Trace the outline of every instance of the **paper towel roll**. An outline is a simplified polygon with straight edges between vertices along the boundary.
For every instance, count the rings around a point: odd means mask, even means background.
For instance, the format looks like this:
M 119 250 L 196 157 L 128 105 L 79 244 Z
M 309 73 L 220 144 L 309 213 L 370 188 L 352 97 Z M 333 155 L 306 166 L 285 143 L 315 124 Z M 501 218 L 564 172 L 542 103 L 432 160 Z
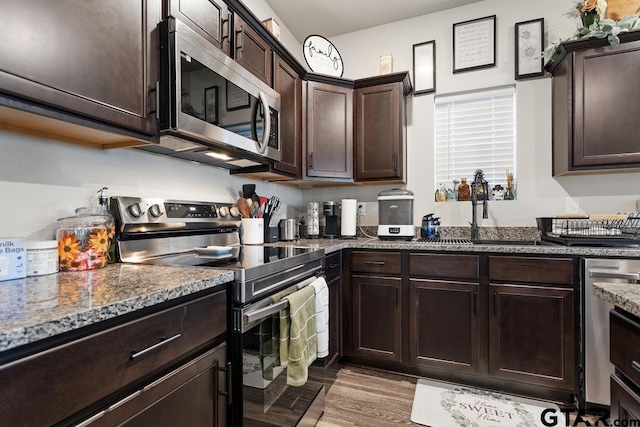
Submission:
M 357 208 L 357 199 L 341 199 L 341 236 L 346 237 L 356 237 Z

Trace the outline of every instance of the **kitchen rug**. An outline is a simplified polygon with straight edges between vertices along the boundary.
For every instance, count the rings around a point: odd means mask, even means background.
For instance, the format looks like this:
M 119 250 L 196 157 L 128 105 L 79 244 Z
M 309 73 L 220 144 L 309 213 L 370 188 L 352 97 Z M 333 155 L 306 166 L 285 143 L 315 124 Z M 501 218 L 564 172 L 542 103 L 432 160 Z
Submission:
M 427 380 L 419 379 L 416 386 L 411 416 L 411 421 L 430 427 L 457 427 L 461 426 L 476 427 L 506 427 L 561 426 L 565 426 L 565 418 L 558 406 L 552 403 L 533 400 L 470 387 Z

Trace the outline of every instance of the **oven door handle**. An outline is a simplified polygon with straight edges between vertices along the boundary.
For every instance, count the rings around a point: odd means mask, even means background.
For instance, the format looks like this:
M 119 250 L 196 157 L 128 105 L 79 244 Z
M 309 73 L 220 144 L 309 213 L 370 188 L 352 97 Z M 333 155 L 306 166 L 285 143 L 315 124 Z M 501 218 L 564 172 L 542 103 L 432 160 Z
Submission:
M 248 312 L 242 314 L 242 320 L 241 331 L 244 333 L 247 326 L 267 318 L 283 309 L 287 307 L 289 303 L 286 299 L 282 299 L 282 300 L 266 306 L 248 310 Z M 295 288 L 300 289 L 309 285 L 317 279 L 317 276 L 312 276 L 288 288 L 288 289 Z
M 250 313 L 244 314 L 243 319 L 245 324 L 251 323 L 268 317 L 280 311 L 288 306 L 288 301 L 283 299 L 279 302 L 260 309 L 258 309 Z

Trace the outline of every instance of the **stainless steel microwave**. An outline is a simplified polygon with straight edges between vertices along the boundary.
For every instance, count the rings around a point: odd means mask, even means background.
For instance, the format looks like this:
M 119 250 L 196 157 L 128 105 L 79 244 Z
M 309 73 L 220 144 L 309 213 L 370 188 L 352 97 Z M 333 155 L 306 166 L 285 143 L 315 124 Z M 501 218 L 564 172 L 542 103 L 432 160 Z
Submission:
M 279 94 L 179 20 L 171 18 L 160 25 L 161 39 L 160 87 L 159 94 L 160 145 L 158 149 L 175 151 L 177 157 L 195 160 L 203 159 L 203 154 L 209 156 L 211 163 L 230 168 L 249 166 L 281 160 L 279 121 L 280 99 Z

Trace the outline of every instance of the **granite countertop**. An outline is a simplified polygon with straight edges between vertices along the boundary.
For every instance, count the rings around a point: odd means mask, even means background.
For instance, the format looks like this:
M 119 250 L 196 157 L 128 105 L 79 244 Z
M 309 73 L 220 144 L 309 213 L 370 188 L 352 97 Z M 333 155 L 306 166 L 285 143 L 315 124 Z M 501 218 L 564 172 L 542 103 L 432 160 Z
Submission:
M 234 277 L 233 271 L 204 268 L 115 264 L 93 271 L 59 273 L 0 282 L 0 352 L 96 323 L 199 291 L 216 287 L 232 281 Z
M 623 309 L 624 310 L 636 316 L 640 316 L 640 285 L 636 284 L 618 283 L 603 282 L 593 283 L 592 290 L 593 294 L 603 300 Z
M 381 240 L 374 238 L 366 238 L 361 237 L 354 239 L 301 239 L 293 241 L 273 243 L 269 245 L 282 246 L 294 246 L 317 249 L 324 249 L 326 254 L 345 249 L 377 249 L 400 250 L 453 252 L 493 252 L 509 254 L 535 254 L 564 255 L 588 257 L 640 257 L 640 247 L 600 247 L 549 245 L 523 245 L 501 244 L 464 244 L 442 243 L 428 243 L 407 241 Z
M 0 352 L 96 323 L 199 291 L 216 287 L 235 280 L 233 271 L 207 268 L 148 265 L 114 264 L 102 269 L 85 272 L 71 272 L 0 282 Z M 495 245 L 427 243 L 404 241 L 384 241 L 373 238 L 360 238 L 354 239 L 306 239 L 268 244 L 272 246 L 287 247 L 302 247 L 323 250 L 328 254 L 344 249 L 373 249 L 451 252 L 485 252 L 515 254 L 533 254 L 564 255 L 590 257 L 640 257 L 640 248 L 611 248 L 522 245 Z M 640 292 L 635 306 L 638 313 L 628 310 L 639 316 Z

